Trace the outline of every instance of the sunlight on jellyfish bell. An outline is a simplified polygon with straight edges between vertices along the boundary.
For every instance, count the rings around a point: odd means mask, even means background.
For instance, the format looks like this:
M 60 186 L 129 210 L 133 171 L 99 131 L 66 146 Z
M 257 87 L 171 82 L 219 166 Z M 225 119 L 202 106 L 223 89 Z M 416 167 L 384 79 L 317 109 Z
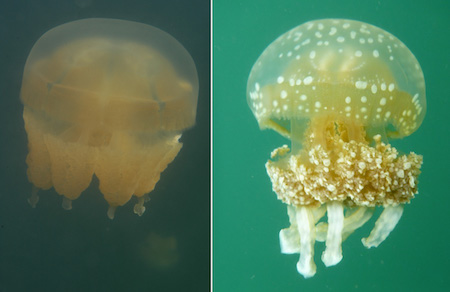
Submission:
M 270 128 L 291 140 L 291 149 L 286 145 L 274 150 L 266 166 L 273 188 L 279 199 L 288 205 L 288 213 L 291 226 L 279 232 L 282 253 L 300 253 L 297 271 L 307 279 L 315 274 L 314 247 L 315 241 L 325 241 L 326 247 L 321 259 L 327 267 L 335 265 L 342 259 L 341 243 L 353 232 L 370 219 L 376 206 L 385 207 L 370 235 L 362 240 L 367 248 L 379 246 L 395 227 L 403 212 L 403 205 L 411 200 L 417 192 L 418 177 L 422 163 L 422 156 L 416 154 L 400 155 L 396 149 L 388 144 L 388 138 L 401 138 L 409 135 L 418 129 L 424 118 L 426 109 L 425 84 L 421 67 L 414 56 L 402 42 L 388 32 L 363 22 L 341 19 L 325 19 L 308 22 L 295 28 L 282 35 L 266 48 L 253 67 L 248 81 L 247 94 L 248 103 L 256 118 L 261 129 Z M 327 213 L 327 222 L 318 222 Z
M 89 185 L 94 174 L 98 177 L 100 190 L 109 204 L 108 215 L 112 220 L 117 206 L 122 206 L 134 195 L 139 199 L 133 211 L 140 216 L 145 210 L 144 203 L 160 178 L 160 174 L 177 155 L 183 145 L 178 141 L 184 130 L 193 126 L 195 121 L 198 91 L 198 79 L 195 65 L 190 55 L 180 43 L 168 34 L 154 27 L 136 22 L 111 19 L 85 19 L 64 24 L 48 31 L 34 45 L 26 62 L 20 98 L 25 106 L 23 115 L 28 138 L 27 175 L 34 187 L 30 203 L 34 207 L 38 201 L 37 190 L 53 188 L 63 197 L 63 207 L 71 210 L 71 201 L 77 199 Z

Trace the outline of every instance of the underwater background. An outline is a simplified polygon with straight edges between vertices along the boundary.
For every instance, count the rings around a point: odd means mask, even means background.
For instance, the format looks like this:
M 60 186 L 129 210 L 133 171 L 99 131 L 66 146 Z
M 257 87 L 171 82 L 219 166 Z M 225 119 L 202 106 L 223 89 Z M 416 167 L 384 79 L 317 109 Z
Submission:
M 250 0 L 244 1 L 214 0 L 213 5 L 213 286 L 215 292 L 236 291 L 449 291 L 450 283 L 450 240 L 449 183 L 450 115 L 448 110 L 450 106 L 449 66 L 450 60 L 450 2 L 435 0 L 392 1 L 388 0 L 370 1 L 305 1 L 301 0 L 285 1 Z M 326 268 L 320 259 L 324 247 L 324 243 L 315 243 L 316 276 L 305 280 L 296 270 L 298 254 L 289 255 L 281 254 L 278 236 L 280 229 L 290 226 L 285 205 L 277 200 L 264 166 L 272 150 L 290 142 L 272 130 L 261 131 L 246 101 L 247 80 L 252 66 L 266 47 L 279 36 L 292 28 L 308 21 L 321 18 L 346 18 L 366 22 L 384 29 L 399 38 L 415 55 L 422 67 L 425 77 L 427 92 L 427 114 L 421 127 L 409 137 L 391 142 L 399 150 L 407 153 L 413 151 L 424 156 L 424 162 L 419 180 L 419 194 L 406 206 L 400 222 L 387 239 L 378 248 L 366 249 L 360 239 L 368 235 L 380 211 L 363 227 L 350 236 L 343 244 L 343 259 L 338 265 Z
M 19 291 L 209 291 L 210 284 L 210 0 L 167 0 L 163 1 L 129 0 L 24 0 L 12 1 L 0 0 L 0 235 L 0 292 Z M 98 188 L 98 180 L 94 178 L 92 184 L 73 204 L 72 210 L 67 211 L 61 208 L 62 198 L 53 189 L 39 192 L 40 200 L 35 209 L 31 208 L 26 199 L 31 195 L 31 187 L 26 174 L 27 139 L 22 116 L 23 108 L 19 98 L 23 71 L 26 59 L 34 43 L 49 29 L 71 21 L 92 17 L 124 19 L 152 25 L 167 32 L 179 41 L 191 55 L 196 65 L 200 83 L 196 125 L 184 133 L 180 141 L 184 144 L 177 157 L 162 174 L 146 205 L 146 211 L 142 217 L 133 214 L 134 198 L 124 206 L 117 209 L 114 220 L 109 220 L 106 214 L 108 206 Z

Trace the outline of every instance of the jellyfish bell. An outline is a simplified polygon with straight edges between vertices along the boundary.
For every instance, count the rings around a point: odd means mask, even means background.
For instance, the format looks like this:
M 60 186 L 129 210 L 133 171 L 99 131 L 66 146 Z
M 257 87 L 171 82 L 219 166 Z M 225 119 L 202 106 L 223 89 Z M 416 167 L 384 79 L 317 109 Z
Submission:
M 114 19 L 85 19 L 64 24 L 50 30 L 41 37 L 33 47 L 25 65 L 20 99 L 24 105 L 24 118 L 28 141 L 29 153 L 27 157 L 28 177 L 34 188 L 30 203 L 34 206 L 38 201 L 37 190 L 53 188 L 63 197 L 63 207 L 70 210 L 71 204 L 89 185 L 94 174 L 98 177 L 100 190 L 109 204 L 108 216 L 113 219 L 115 207 L 124 205 L 133 195 L 139 198 L 134 210 L 140 216 L 145 210 L 144 203 L 160 178 L 160 174 L 177 155 L 183 145 L 178 141 L 183 131 L 193 126 L 195 122 L 198 88 L 198 79 L 195 65 L 191 57 L 184 47 L 170 35 L 152 26 L 134 22 Z
M 388 32 L 363 22 L 341 19 L 323 19 L 309 22 L 295 28 L 282 35 L 266 48 L 253 67 L 248 80 L 247 93 L 248 103 L 261 129 L 270 128 L 291 140 L 291 149 L 286 145 L 273 151 L 266 167 L 275 192 L 280 200 L 287 204 L 291 226 L 279 233 L 283 253 L 301 253 L 297 268 L 304 277 L 312 277 L 317 269 L 313 260 L 315 241 L 326 241 L 326 248 L 321 258 L 326 266 L 336 265 L 342 258 L 341 243 L 355 230 L 369 220 L 376 206 L 385 207 L 371 233 L 362 243 L 367 247 L 377 247 L 394 228 L 402 214 L 404 204 L 409 202 L 417 192 L 417 180 L 422 162 L 422 156 L 416 154 L 400 155 L 396 149 L 388 144 L 388 139 L 401 138 L 409 135 L 418 129 L 424 118 L 426 109 L 425 84 L 421 68 L 416 58 L 402 42 Z M 318 222 L 327 213 L 328 222 Z

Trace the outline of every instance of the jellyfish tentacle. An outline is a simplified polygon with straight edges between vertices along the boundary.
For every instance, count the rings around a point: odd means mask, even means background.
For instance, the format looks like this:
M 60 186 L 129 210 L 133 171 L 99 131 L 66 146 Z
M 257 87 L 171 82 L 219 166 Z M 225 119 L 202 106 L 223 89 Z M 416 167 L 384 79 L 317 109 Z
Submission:
M 72 208 L 72 200 L 64 196 L 63 195 L 62 208 L 66 210 L 71 210 Z
M 321 207 L 315 208 L 313 208 L 313 212 L 315 223 L 316 223 L 324 216 L 327 211 L 327 208 L 325 204 L 323 204 L 319 206 Z
M 328 228 L 328 224 L 325 222 L 321 222 L 316 225 L 316 241 L 320 242 L 324 242 L 326 240 Z
M 113 220 L 115 215 L 116 207 L 117 206 L 109 206 L 108 208 L 107 215 L 109 219 Z
M 347 208 L 347 212 L 344 216 L 344 222 L 342 232 L 342 242 L 346 240 L 354 231 L 364 225 L 372 216 L 375 208 L 361 207 L 353 207 L 348 209 Z M 324 222 L 320 222 L 320 223 L 316 225 L 316 241 L 322 242 L 326 241 L 328 228 L 328 223 Z
M 290 227 L 280 230 L 279 237 L 280 243 L 281 253 L 288 254 L 300 253 L 300 236 L 297 229 L 297 226 L 291 225 Z
M 362 241 L 363 245 L 368 248 L 376 247 L 384 241 L 395 227 L 400 219 L 402 215 L 404 206 L 400 204 L 396 206 L 387 206 L 383 211 L 380 216 L 377 220 L 373 229 L 370 234 L 367 238 L 363 238 Z
M 290 226 L 281 230 L 279 234 L 281 251 L 282 253 L 287 254 L 300 253 L 300 235 L 298 230 L 297 217 L 297 208 L 291 205 L 287 205 Z M 325 215 L 326 211 L 326 205 L 322 205 L 316 208 L 309 207 L 312 213 L 314 220 L 314 225 Z
M 32 190 L 30 198 L 28 198 L 28 203 L 32 206 L 30 207 L 35 208 L 37 204 L 39 201 L 39 197 L 38 193 L 39 189 L 35 186 L 33 184 L 32 189 Z
M 322 260 L 327 267 L 332 266 L 337 264 L 341 261 L 342 257 L 342 233 L 344 225 L 344 213 L 343 206 L 342 202 L 334 201 L 327 204 L 328 227 L 326 243 L 326 248 L 322 255 Z
M 314 255 L 315 233 L 315 222 L 314 217 L 312 211 L 309 207 L 302 206 L 297 208 L 296 216 L 298 232 L 300 236 L 300 258 L 297 264 L 297 268 L 298 272 L 304 276 L 305 278 L 309 278 L 315 275 L 316 271 L 316 266 L 314 262 Z
M 150 199 L 148 196 L 148 194 L 146 194 L 138 198 L 138 203 L 136 204 L 135 205 L 133 210 L 135 214 L 139 215 L 137 216 L 142 216 L 146 209 L 144 205 L 144 203 L 150 200 Z
M 347 217 L 345 217 L 344 222 L 344 227 L 342 233 L 342 241 L 344 241 L 357 229 L 364 225 L 372 216 L 374 212 L 374 208 L 362 207 L 358 207 L 357 210 Z
M 300 237 L 297 226 L 296 217 L 296 207 L 289 205 L 287 207 L 290 224 L 290 227 L 280 230 L 279 236 L 281 252 L 285 254 L 291 254 L 300 252 Z

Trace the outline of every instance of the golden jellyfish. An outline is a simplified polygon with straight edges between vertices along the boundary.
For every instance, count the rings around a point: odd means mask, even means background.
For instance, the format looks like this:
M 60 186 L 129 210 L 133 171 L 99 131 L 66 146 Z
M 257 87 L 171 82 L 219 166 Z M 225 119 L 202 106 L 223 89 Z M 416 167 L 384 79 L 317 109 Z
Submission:
M 145 212 L 144 203 L 160 178 L 160 174 L 176 157 L 182 146 L 179 140 L 183 131 L 193 126 L 195 121 L 198 91 L 198 79 L 195 64 L 186 49 L 175 39 L 164 31 L 149 25 L 130 21 L 94 18 L 75 21 L 58 26 L 45 33 L 34 45 L 29 55 L 25 66 L 21 91 L 21 100 L 24 105 L 23 117 L 28 138 L 27 175 L 33 186 L 33 192 L 29 202 L 34 207 L 38 201 L 37 190 L 53 188 L 63 197 L 63 208 L 71 210 L 71 205 L 90 184 L 94 173 L 99 181 L 99 188 L 109 206 L 107 214 L 112 220 L 116 208 L 128 202 L 134 194 L 138 199 L 133 211 L 140 216 Z
M 369 220 L 378 206 L 384 208 L 369 236 L 361 241 L 367 248 L 376 247 L 385 240 L 401 218 L 404 204 L 409 202 L 417 192 L 418 177 L 422 163 L 422 156 L 413 153 L 402 155 L 388 143 L 388 138 L 402 138 L 416 131 L 424 119 L 426 109 L 425 84 L 422 70 L 417 60 L 407 47 L 393 35 L 379 28 L 363 22 L 341 19 L 324 19 L 307 22 L 283 34 L 267 47 L 253 66 L 248 80 L 247 95 L 248 103 L 261 129 L 271 128 L 291 140 L 291 149 L 286 145 L 274 150 L 266 166 L 267 171 L 278 199 L 287 204 L 290 227 L 280 231 L 281 252 L 287 254 L 300 253 L 297 271 L 306 278 L 313 277 L 317 269 L 314 260 L 314 246 L 316 241 L 325 242 L 325 249 L 321 258 L 326 266 L 338 265 L 342 258 L 341 244 L 351 234 Z

